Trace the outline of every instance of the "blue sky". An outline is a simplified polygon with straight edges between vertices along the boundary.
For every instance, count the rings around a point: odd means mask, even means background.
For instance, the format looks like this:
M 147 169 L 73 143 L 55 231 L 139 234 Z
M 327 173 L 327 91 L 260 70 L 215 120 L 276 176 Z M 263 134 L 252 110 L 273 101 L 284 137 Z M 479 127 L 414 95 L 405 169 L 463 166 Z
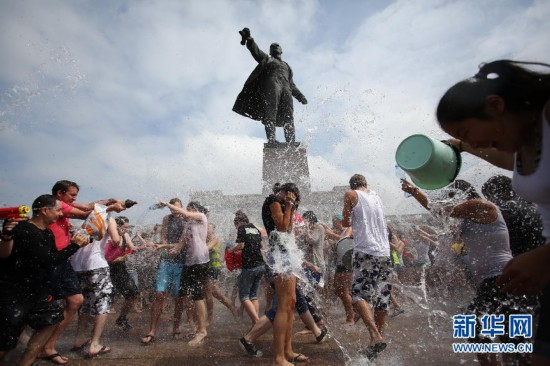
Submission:
M 82 202 L 111 196 L 134 199 L 145 204 L 129 214 L 136 216 L 154 200 L 178 195 L 185 199 L 190 191 L 217 189 L 229 194 L 261 192 L 262 149 L 265 135 L 261 124 L 231 112 L 233 101 L 256 63 L 241 43 L 237 31 L 247 25 L 263 50 L 276 40 L 283 46 L 283 57 L 293 68 L 296 83 L 309 101 L 307 107 L 295 102 L 295 121 L 298 139 L 307 145 L 313 190 L 328 190 L 337 185 L 345 185 L 352 173 L 364 173 L 372 187 L 381 194 L 389 213 L 419 210 L 413 202 L 404 201 L 394 171 L 394 152 L 400 141 L 417 132 L 444 139 L 433 113 L 439 97 L 454 83 L 476 73 L 478 63 L 501 58 L 547 61 L 550 55 L 550 3 L 546 1 L 499 0 L 335 1 L 170 1 L 4 1 L 0 3 L 0 156 L 0 205 L 30 204 L 37 195 L 48 192 L 57 179 L 69 179 L 80 183 Z M 499 170 L 467 157 L 460 177 L 479 184 Z

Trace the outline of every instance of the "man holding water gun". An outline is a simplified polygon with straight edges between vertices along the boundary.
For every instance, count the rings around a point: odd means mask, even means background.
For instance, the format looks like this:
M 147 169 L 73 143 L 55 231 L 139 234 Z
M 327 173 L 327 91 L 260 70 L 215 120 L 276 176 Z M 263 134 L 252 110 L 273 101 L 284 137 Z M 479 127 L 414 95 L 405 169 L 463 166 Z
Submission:
M 78 278 L 68 259 L 55 267 L 50 276 L 48 286 L 55 300 L 65 299 L 64 318 L 45 345 L 42 353 L 43 358 L 57 364 L 66 364 L 69 360 L 57 352 L 55 345 L 57 340 L 76 315 L 78 310 L 83 303 L 83 297 Z M 66 180 L 59 180 L 52 188 L 52 194 L 60 201 L 62 216 L 49 226 L 55 237 L 56 250 L 62 250 L 70 244 L 70 218 L 85 220 L 95 208 L 95 204 L 106 205 L 108 211 L 120 212 L 126 209 L 124 202 L 113 198 L 82 204 L 75 202 L 79 192 L 79 187 L 77 183 Z
M 65 261 L 81 247 L 88 244 L 88 239 L 80 234 L 73 235 L 64 249 L 59 251 L 55 248 L 54 235 L 47 227 L 61 217 L 61 204 L 53 195 L 41 195 L 34 201 L 32 207 L 33 215 L 30 220 L 25 217 L 13 218 L 5 221 L 2 229 L 0 247 L 2 253 L 0 261 L 0 322 L 2 326 L 0 330 L 0 364 L 2 364 L 8 351 L 16 347 L 22 327 L 27 324 L 36 330 L 28 342 L 27 347 L 20 361 L 19 365 L 31 365 L 36 358 L 42 346 L 63 318 L 63 314 L 57 303 L 53 300 L 44 284 L 50 269 L 55 265 Z

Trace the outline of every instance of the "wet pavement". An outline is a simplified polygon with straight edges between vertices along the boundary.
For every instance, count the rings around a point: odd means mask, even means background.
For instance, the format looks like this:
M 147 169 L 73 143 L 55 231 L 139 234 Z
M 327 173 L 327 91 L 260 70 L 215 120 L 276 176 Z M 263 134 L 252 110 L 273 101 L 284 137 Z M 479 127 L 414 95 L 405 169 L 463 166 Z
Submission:
M 256 345 L 263 353 L 263 357 L 251 358 L 244 354 L 237 341 L 250 329 L 250 323 L 246 316 L 243 320 L 239 321 L 234 320 L 229 311 L 216 301 L 215 306 L 215 322 L 209 329 L 209 333 L 203 346 L 193 348 L 187 345 L 187 340 L 173 340 L 171 334 L 172 330 L 170 318 L 171 308 L 164 312 L 162 316 L 158 335 L 154 343 L 148 346 L 143 346 L 140 341 L 141 337 L 147 334 L 149 325 L 150 313 L 146 308 L 140 313 L 133 312 L 129 314 L 129 321 L 133 328 L 125 332 L 114 324 L 117 314 L 110 314 L 102 340 L 103 344 L 112 348 L 111 352 L 91 360 L 83 358 L 83 354 L 69 352 L 76 330 L 76 321 L 71 324 L 58 343 L 58 350 L 61 354 L 70 358 L 70 365 L 184 365 L 271 365 L 272 356 L 271 347 L 272 335 L 271 330 L 256 341 Z M 330 365 L 345 365 L 344 357 L 333 338 L 321 344 L 316 344 L 313 335 L 294 336 L 294 350 L 311 358 L 309 363 L 317 366 Z M 23 348 L 20 344 L 16 350 L 8 356 L 13 361 L 6 365 L 16 365 L 12 362 L 20 356 Z M 298 317 L 294 327 L 296 332 L 305 330 Z M 34 365 L 52 365 L 52 363 L 45 361 L 37 361 Z M 182 335 L 190 333 L 190 328 L 182 326 Z
M 475 355 L 461 355 L 452 353 L 451 343 L 455 341 L 452 337 L 452 316 L 460 304 L 468 301 L 472 294 L 467 291 L 462 292 L 461 300 L 441 304 L 423 301 L 424 293 L 417 288 L 407 288 L 406 295 L 409 300 L 402 303 L 405 313 L 389 319 L 385 334 L 388 346 L 372 364 L 359 353 L 369 344 L 368 331 L 362 322 L 352 326 L 343 324 L 345 317 L 339 301 L 329 302 L 326 318 L 330 336 L 326 343 L 316 344 L 313 335 L 294 335 L 294 350 L 309 357 L 309 365 L 321 366 L 326 365 L 417 365 L 421 366 L 436 365 L 476 365 Z M 251 328 L 246 314 L 243 320 L 235 320 L 224 306 L 215 300 L 215 317 L 204 345 L 194 349 L 186 344 L 189 339 L 179 340 L 172 339 L 171 306 L 163 312 L 157 337 L 151 346 L 143 346 L 139 339 L 148 333 L 150 314 L 147 308 L 140 313 L 134 312 L 129 314 L 129 320 L 133 328 L 125 332 L 114 324 L 117 314 L 110 314 L 102 340 L 103 344 L 112 348 L 111 352 L 91 360 L 85 359 L 83 354 L 70 353 L 76 329 L 76 320 L 71 324 L 58 343 L 58 352 L 70 358 L 70 365 L 259 365 L 271 365 L 272 357 L 271 347 L 272 335 L 271 330 L 256 341 L 256 345 L 263 353 L 263 357 L 251 358 L 244 354 L 237 341 Z M 7 366 L 15 365 L 24 348 L 20 344 L 17 349 L 9 354 Z M 304 326 L 296 315 L 294 333 L 304 331 Z M 192 329 L 182 324 L 182 335 L 190 333 Z M 52 365 L 45 361 L 37 361 L 35 365 Z

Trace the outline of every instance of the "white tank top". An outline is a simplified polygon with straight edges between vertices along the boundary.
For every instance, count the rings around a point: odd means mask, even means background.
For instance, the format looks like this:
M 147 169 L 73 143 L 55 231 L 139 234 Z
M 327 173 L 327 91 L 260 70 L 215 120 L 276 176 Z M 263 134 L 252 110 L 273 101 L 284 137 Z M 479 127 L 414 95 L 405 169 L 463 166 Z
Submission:
M 506 224 L 499 209 L 497 207 L 498 216 L 494 223 L 486 224 L 479 224 L 467 219 L 463 220 L 461 224 L 461 236 L 467 248 L 473 276 L 478 283 L 486 279 L 499 276 L 506 265 L 512 258 L 512 255 L 509 244 L 509 236 Z
M 543 234 L 547 241 L 550 240 L 550 122 L 546 119 L 543 110 L 542 123 L 542 149 L 539 163 L 536 171 L 529 175 L 522 175 L 518 173 L 514 164 L 513 185 L 514 190 L 522 197 L 531 202 L 536 204 L 543 221 L 544 230 Z
M 374 256 L 383 257 L 390 257 L 390 251 L 388 233 L 382 205 L 380 198 L 374 191 L 370 190 L 367 192 L 360 190 L 355 190 L 358 197 L 358 202 L 352 209 L 352 214 L 351 218 L 354 242 L 354 250 Z

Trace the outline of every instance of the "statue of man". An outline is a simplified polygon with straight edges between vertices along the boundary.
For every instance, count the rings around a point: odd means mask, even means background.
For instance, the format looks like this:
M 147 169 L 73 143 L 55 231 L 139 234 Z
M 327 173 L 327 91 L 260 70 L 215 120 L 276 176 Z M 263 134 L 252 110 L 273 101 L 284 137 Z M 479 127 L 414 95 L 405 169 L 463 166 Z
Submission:
M 283 127 L 286 142 L 295 142 L 295 132 L 293 116 L 293 97 L 303 104 L 307 104 L 307 100 L 294 83 L 292 69 L 286 62 L 281 59 L 282 49 L 278 43 L 271 43 L 269 56 L 258 48 L 248 28 L 244 28 L 240 33 L 242 37 L 241 45 L 246 45 L 251 54 L 258 64 L 246 81 L 242 90 L 239 94 L 233 107 L 233 111 L 247 117 L 261 121 L 264 125 L 269 145 L 277 143 L 275 131 L 276 127 Z

